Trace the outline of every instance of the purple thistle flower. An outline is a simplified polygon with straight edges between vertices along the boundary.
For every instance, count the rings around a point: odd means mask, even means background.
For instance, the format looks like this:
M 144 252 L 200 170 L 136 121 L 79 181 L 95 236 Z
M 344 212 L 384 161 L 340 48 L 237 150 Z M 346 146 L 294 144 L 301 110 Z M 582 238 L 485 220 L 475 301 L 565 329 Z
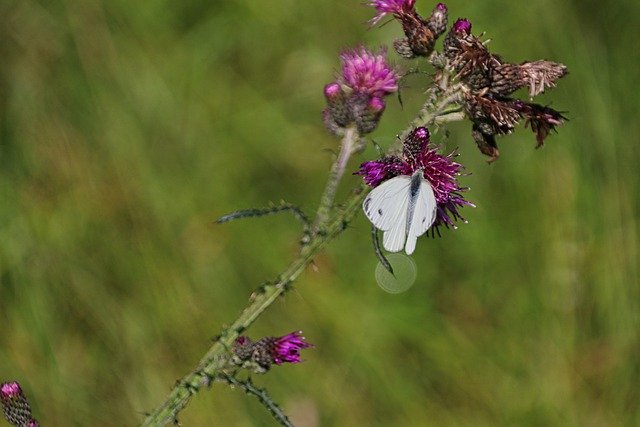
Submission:
M 390 13 L 396 15 L 411 14 L 415 12 L 415 0 L 371 0 L 368 5 L 374 7 L 378 12 L 376 16 L 370 20 L 371 26 L 375 25 L 385 16 Z
M 0 400 L 2 404 L 4 415 L 8 422 L 15 426 L 22 427 L 27 426 L 32 427 L 36 427 L 40 424 L 32 417 L 30 406 L 18 382 L 13 381 L 3 383 L 0 387 Z
M 456 21 L 452 26 L 453 31 L 462 33 L 466 34 L 470 34 L 471 33 L 472 25 L 470 21 L 465 18 L 461 18 L 457 20 Z
M 398 75 L 387 63 L 385 57 L 385 52 L 383 49 L 374 54 L 363 47 L 360 47 L 356 49 L 343 52 L 340 57 L 343 63 L 342 72 L 342 76 L 345 84 L 355 92 L 381 97 L 397 91 L 398 87 Z
M 240 359 L 241 364 L 246 367 L 245 362 L 253 362 L 259 366 L 261 372 L 268 370 L 273 363 L 280 365 L 283 363 L 300 363 L 301 361 L 299 352 L 301 349 L 314 347 L 305 341 L 301 331 L 296 331 L 281 337 L 266 337 L 254 342 L 250 338 L 243 336 L 238 337 L 235 341 L 233 351 L 236 357 Z
M 324 92 L 328 107 L 323 111 L 323 119 L 327 128 L 336 135 L 342 135 L 345 127 L 355 123 L 358 132 L 362 135 L 372 132 L 376 127 L 386 107 L 383 97 L 388 95 L 398 90 L 398 74 L 390 67 L 386 61 L 383 49 L 375 53 L 369 51 L 361 46 L 361 47 L 343 52 L 340 56 L 342 63 L 342 74 L 338 81 L 325 85 Z
M 459 185 L 457 178 L 461 173 L 463 166 L 453 161 L 456 152 L 446 155 L 439 154 L 437 148 L 430 148 L 430 139 L 428 130 L 422 126 L 412 131 L 403 143 L 403 152 L 402 157 L 391 155 L 375 161 L 370 161 L 362 163 L 359 170 L 355 174 L 363 176 L 364 183 L 372 187 L 376 187 L 385 181 L 399 175 L 406 175 L 410 176 L 419 169 L 423 170 L 424 178 L 431 184 L 437 203 L 437 210 L 436 219 L 432 227 L 436 228 L 441 225 L 455 227 L 454 220 L 464 220 L 459 214 L 458 209 L 464 206 L 474 206 L 473 204 L 465 200 L 461 193 L 468 189 Z
M 406 164 L 399 158 L 395 156 L 386 156 L 379 160 L 370 161 L 362 163 L 359 170 L 353 174 L 362 175 L 366 184 L 374 188 L 385 181 L 396 176 L 406 174 L 404 172 L 407 168 Z
M 290 363 L 301 363 L 299 352 L 301 349 L 313 347 L 313 346 L 305 341 L 301 331 L 296 331 L 286 335 L 275 339 L 272 345 L 272 353 L 274 362 L 279 365 L 285 362 Z

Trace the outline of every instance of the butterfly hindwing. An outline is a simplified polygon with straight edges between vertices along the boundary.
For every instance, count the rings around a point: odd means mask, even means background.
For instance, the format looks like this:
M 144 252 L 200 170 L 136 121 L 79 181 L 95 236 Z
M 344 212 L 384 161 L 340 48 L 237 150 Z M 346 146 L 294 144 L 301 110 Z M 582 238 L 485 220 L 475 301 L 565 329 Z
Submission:
M 396 212 L 396 216 L 391 229 L 383 232 L 383 247 L 390 252 L 400 252 L 404 246 L 407 235 L 406 232 L 407 211 L 408 199 L 399 211 Z
M 411 218 L 411 222 L 408 226 L 407 238 L 406 242 L 405 251 L 410 256 L 415 249 L 417 238 L 426 232 L 431 226 L 435 222 L 437 210 L 437 201 L 430 183 L 422 177 L 417 196 L 414 205 L 414 209 Z
M 383 231 L 383 247 L 390 252 L 398 252 L 404 248 L 406 253 L 410 255 L 415 250 L 417 238 L 426 232 L 436 219 L 437 202 L 431 185 L 423 176 L 423 171 L 417 170 L 412 177 L 404 175 L 395 177 L 381 184 L 370 192 L 363 202 L 363 209 L 366 215 L 375 227 Z

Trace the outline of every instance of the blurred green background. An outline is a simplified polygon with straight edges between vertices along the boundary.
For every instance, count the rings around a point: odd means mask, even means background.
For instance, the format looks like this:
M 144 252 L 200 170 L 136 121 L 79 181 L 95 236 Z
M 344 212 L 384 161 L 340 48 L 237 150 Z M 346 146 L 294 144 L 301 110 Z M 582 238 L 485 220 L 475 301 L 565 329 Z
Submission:
M 2 0 L 0 8 L 0 380 L 19 379 L 31 400 L 37 417 L 45 426 L 134 425 L 163 400 L 171 385 L 194 366 L 224 324 L 233 321 L 258 283 L 274 277 L 294 256 L 300 229 L 287 215 L 214 226 L 211 220 L 234 209 L 263 206 L 283 198 L 314 212 L 337 142 L 321 126 L 322 88 L 339 69 L 338 51 L 362 42 L 372 46 L 389 43 L 401 33 L 396 22 L 369 31 L 364 23 L 375 14 L 358 0 L 256 1 Z M 538 151 L 531 131 L 522 129 L 500 141 L 502 159 L 489 166 L 472 143 L 469 123 L 452 124 L 448 150 L 458 146 L 470 176 L 461 178 L 477 208 L 463 210 L 470 223 L 437 239 L 422 238 L 413 257 L 418 267 L 418 282 L 404 294 L 390 295 L 376 285 L 368 224 L 361 215 L 297 282 L 295 290 L 276 303 L 248 332 L 249 336 L 281 335 L 300 328 L 317 348 L 304 352 L 305 364 L 280 367 L 253 380 L 271 391 L 299 426 L 516 425 L 632 426 L 640 424 L 639 145 L 638 67 L 640 6 L 636 1 L 454 1 L 448 2 L 451 18 L 469 17 L 477 34 L 486 30 L 493 50 L 512 62 L 543 58 L 567 63 L 571 74 L 539 100 L 567 113 L 571 120 Z M 180 417 L 185 426 L 226 425 L 274 425 L 270 417 L 254 399 L 220 384 L 198 395 Z M 417 111 L 428 78 L 417 75 L 406 82 L 404 110 L 392 99 L 374 138 L 388 144 Z M 418 10 L 428 15 L 434 3 L 418 0 Z M 341 196 L 359 180 L 347 176 Z M 351 164 L 377 155 L 372 148 Z M 414 65 L 389 55 L 404 70 Z

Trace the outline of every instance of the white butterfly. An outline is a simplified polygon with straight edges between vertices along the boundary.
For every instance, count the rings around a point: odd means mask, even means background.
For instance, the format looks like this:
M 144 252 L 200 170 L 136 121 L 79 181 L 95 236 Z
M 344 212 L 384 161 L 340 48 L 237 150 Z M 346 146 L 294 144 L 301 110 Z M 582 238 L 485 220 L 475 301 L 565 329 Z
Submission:
M 363 202 L 363 209 L 366 215 L 375 227 L 383 231 L 383 245 L 386 250 L 392 252 L 400 252 L 403 247 L 408 255 L 412 254 L 416 245 L 417 238 L 426 232 L 436 219 L 437 202 L 431 185 L 424 177 L 423 171 L 419 169 L 412 176 L 402 175 L 393 178 L 381 184 L 370 192 Z

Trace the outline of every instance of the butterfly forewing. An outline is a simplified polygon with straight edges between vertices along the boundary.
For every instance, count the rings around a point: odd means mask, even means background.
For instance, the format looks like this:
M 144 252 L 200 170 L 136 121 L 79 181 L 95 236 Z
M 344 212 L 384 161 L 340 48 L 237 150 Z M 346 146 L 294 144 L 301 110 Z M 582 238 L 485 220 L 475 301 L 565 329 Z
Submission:
M 375 227 L 383 231 L 388 231 L 392 228 L 397 228 L 398 222 L 402 222 L 405 217 L 402 230 L 402 235 L 406 234 L 406 214 L 408 206 L 409 196 L 410 177 L 402 175 L 391 179 L 381 184 L 370 192 L 365 199 L 363 203 L 363 209 L 366 215 Z M 383 243 L 384 247 L 388 250 L 387 245 Z

